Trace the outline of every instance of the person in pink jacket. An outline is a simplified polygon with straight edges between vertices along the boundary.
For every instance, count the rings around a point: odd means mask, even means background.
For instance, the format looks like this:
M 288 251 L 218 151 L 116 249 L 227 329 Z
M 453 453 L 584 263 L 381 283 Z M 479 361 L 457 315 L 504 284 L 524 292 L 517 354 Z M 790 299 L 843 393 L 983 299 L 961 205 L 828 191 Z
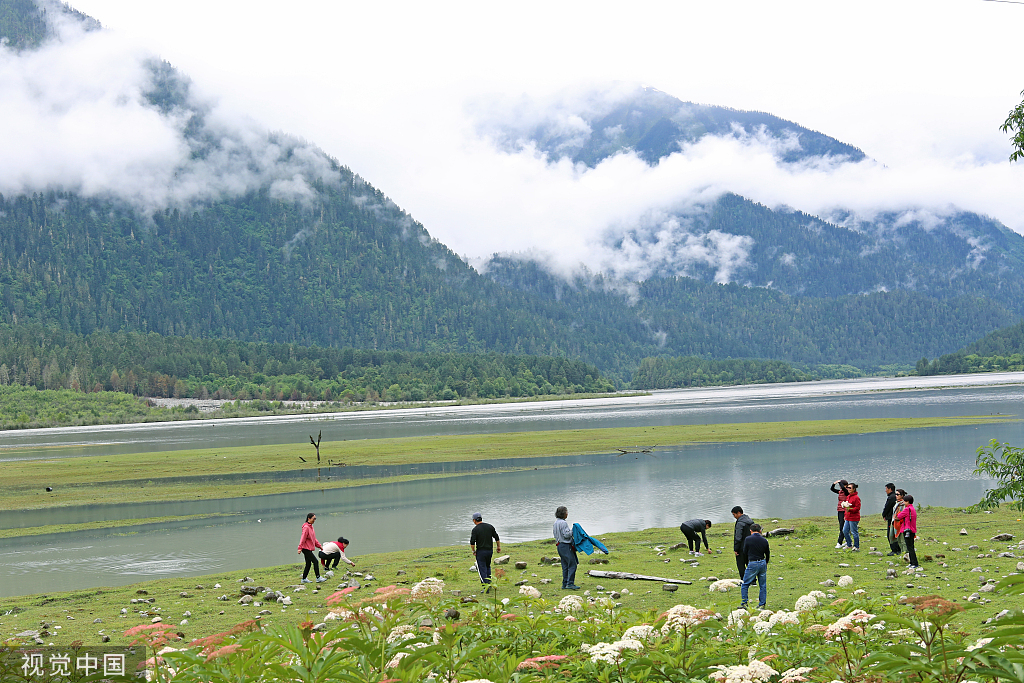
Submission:
M 326 578 L 320 576 L 319 567 L 319 563 L 312 551 L 316 548 L 322 548 L 321 542 L 317 541 L 313 527 L 316 517 L 315 513 L 308 513 L 305 524 L 303 524 L 298 547 L 298 553 L 304 555 L 305 561 L 305 568 L 301 580 L 302 584 L 313 582 L 307 578 L 311 565 L 316 573 L 316 582 L 321 582 L 326 581 Z
M 906 545 L 909 556 L 911 568 L 918 569 L 918 562 L 914 546 L 917 528 L 917 515 L 916 510 L 913 505 L 914 497 L 910 494 L 906 494 L 903 498 L 905 504 L 902 509 L 898 512 L 896 517 L 900 524 L 900 533 Z
M 859 551 L 859 522 L 861 518 L 860 512 L 861 508 L 861 500 L 857 491 L 859 486 L 855 483 L 851 482 L 847 485 L 848 498 L 841 505 L 844 509 L 845 522 L 843 528 L 846 544 L 846 548 L 852 551 Z

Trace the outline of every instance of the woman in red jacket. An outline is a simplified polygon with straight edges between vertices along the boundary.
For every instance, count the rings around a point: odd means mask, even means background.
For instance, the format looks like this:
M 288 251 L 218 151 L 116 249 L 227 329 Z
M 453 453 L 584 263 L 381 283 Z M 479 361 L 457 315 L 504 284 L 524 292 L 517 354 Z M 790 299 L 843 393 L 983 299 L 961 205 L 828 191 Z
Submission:
M 910 564 L 911 568 L 915 569 L 919 568 L 914 545 L 917 529 L 917 512 L 913 505 L 914 499 L 912 495 L 907 494 L 903 497 L 906 504 L 898 514 L 898 519 L 901 525 L 900 532 L 905 542 L 909 556 Z
M 326 581 L 326 578 L 320 576 L 319 569 L 319 563 L 312 551 L 316 548 L 322 548 L 321 543 L 317 541 L 313 527 L 316 517 L 315 513 L 308 513 L 305 524 L 303 524 L 298 547 L 298 553 L 304 555 L 305 561 L 305 568 L 301 580 L 302 584 L 313 582 L 307 578 L 311 566 L 313 567 L 316 575 L 316 582 Z
M 843 529 L 846 542 L 846 548 L 853 551 L 859 551 L 859 533 L 858 528 L 861 517 L 860 513 L 861 507 L 861 500 L 857 491 L 858 487 L 856 483 L 850 482 L 847 487 L 848 494 L 847 499 L 842 505 L 845 510 L 845 521 Z

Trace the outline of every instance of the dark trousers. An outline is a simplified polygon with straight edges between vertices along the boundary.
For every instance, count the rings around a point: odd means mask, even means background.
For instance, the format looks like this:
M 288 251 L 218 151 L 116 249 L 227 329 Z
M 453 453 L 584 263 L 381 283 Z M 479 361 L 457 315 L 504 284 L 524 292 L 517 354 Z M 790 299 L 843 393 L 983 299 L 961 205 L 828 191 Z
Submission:
M 556 545 L 561 562 L 563 579 L 562 589 L 575 584 L 575 576 L 578 563 L 578 558 L 575 550 L 572 545 L 565 543 L 559 543 Z
M 481 583 L 486 584 L 491 584 L 491 563 L 493 552 L 493 548 L 477 548 L 475 555 L 476 559 L 476 565 Z
M 337 568 L 340 561 L 340 553 L 325 554 L 321 549 L 318 554 L 326 569 L 330 569 Z
M 306 549 L 302 549 L 302 552 L 305 559 L 305 566 L 302 577 L 303 579 L 307 578 L 311 566 L 313 567 L 316 577 L 320 579 L 319 566 L 319 562 L 311 550 Z
M 691 528 L 684 526 L 681 529 L 682 533 L 686 536 L 688 544 L 689 550 L 693 551 L 695 550 L 699 551 L 701 542 L 701 538 Z
M 901 548 L 898 539 L 899 534 L 896 532 L 891 520 L 887 520 L 887 538 L 891 551 L 894 553 L 900 554 Z
M 736 555 L 736 563 L 740 580 L 744 578 L 746 571 L 746 566 L 741 555 Z
M 845 533 L 844 535 L 845 515 L 845 511 L 838 511 L 837 513 L 838 517 L 839 533 L 838 535 L 837 544 L 844 545 L 846 544 Z
M 914 546 L 915 536 L 914 532 L 908 531 L 903 532 L 902 534 L 907 547 L 907 551 L 909 555 L 910 564 L 914 566 L 918 566 L 918 558 L 917 558 Z

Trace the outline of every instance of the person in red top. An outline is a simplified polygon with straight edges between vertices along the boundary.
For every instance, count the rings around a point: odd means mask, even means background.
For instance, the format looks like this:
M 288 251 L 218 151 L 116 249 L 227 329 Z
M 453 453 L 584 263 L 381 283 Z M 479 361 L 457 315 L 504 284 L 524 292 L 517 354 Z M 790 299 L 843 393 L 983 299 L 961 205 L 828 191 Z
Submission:
M 905 542 L 909 556 L 911 568 L 918 569 L 918 563 L 914 545 L 917 528 L 917 512 L 913 505 L 914 498 L 911 494 L 907 494 L 903 497 L 905 504 L 896 517 L 900 523 L 900 532 Z
M 322 548 L 321 542 L 317 541 L 313 527 L 316 517 L 315 513 L 308 513 L 305 524 L 303 524 L 298 547 L 298 553 L 304 555 L 305 561 L 305 568 L 301 580 L 302 584 L 313 582 L 307 578 L 311 566 L 313 567 L 316 575 L 316 582 L 326 581 L 326 578 L 320 576 L 319 569 L 319 563 L 312 551 L 316 548 Z
M 844 515 L 845 519 L 843 530 L 846 543 L 846 548 L 853 551 L 859 551 L 859 532 L 858 528 L 861 517 L 860 513 L 861 507 L 861 500 L 857 491 L 858 487 L 856 483 L 850 482 L 847 486 L 847 500 L 841 504 L 845 511 Z
M 838 539 L 835 548 L 840 549 L 844 547 L 845 543 L 844 529 L 845 523 L 845 509 L 843 505 L 847 498 L 847 492 L 848 480 L 841 479 L 834 482 L 830 490 L 834 493 L 838 493 L 837 512 L 839 531 Z

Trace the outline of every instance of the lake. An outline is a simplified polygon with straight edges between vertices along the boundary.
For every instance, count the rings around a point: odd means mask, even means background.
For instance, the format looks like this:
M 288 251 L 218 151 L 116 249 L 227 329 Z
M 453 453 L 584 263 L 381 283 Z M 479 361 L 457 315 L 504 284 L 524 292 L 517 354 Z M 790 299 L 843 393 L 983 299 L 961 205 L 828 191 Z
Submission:
M 0 528 L 201 513 L 218 514 L 211 519 L 77 533 L 0 540 L 0 596 L 37 593 L 295 562 L 299 530 L 308 510 L 318 513 L 316 529 L 321 542 L 342 535 L 352 540 L 349 556 L 399 549 L 468 543 L 472 512 L 479 512 L 510 542 L 549 537 L 554 508 L 566 504 L 571 519 L 593 534 L 671 526 L 696 516 L 731 525 L 730 508 L 738 503 L 757 520 L 833 514 L 836 501 L 828 486 L 840 476 L 860 483 L 866 516 L 879 513 L 884 497 L 882 486 L 890 480 L 914 494 L 918 504 L 956 506 L 978 502 L 987 484 L 973 475 L 976 449 L 992 440 L 1024 444 L 1024 423 L 936 428 L 890 433 L 656 449 L 652 455 L 601 455 L 436 465 L 446 478 L 326 490 L 215 501 L 89 506 L 57 510 L 3 513 Z M 988 375 L 863 380 L 667 391 L 641 397 L 347 413 L 313 416 L 43 430 L 0 434 L 0 461 L 14 459 L 304 441 L 321 429 L 326 441 L 438 434 L 491 433 L 526 430 L 849 418 L 1019 414 L 1024 398 L 1024 372 Z M 474 474 L 495 464 L 531 468 L 514 472 Z

